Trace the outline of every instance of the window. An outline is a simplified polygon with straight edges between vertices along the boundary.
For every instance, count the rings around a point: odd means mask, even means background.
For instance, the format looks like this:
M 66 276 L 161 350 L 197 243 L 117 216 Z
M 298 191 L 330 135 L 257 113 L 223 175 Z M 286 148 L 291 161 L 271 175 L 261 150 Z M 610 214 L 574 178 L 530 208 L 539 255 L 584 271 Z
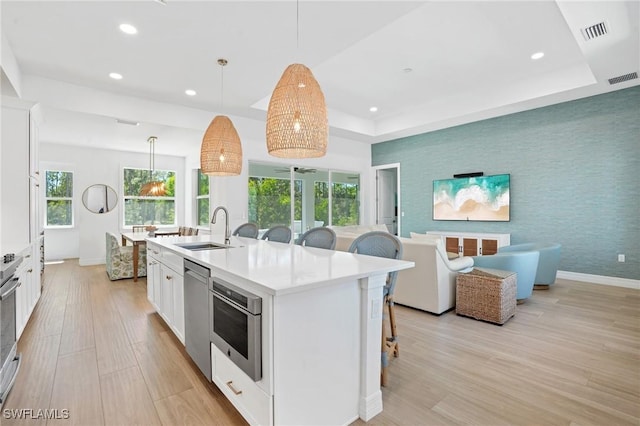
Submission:
M 124 168 L 123 188 L 124 208 L 124 226 L 141 225 L 176 225 L 175 206 L 175 171 L 155 170 L 152 173 L 146 169 Z M 159 181 L 164 183 L 166 191 L 165 196 L 140 196 L 139 194 L 144 184 L 151 181 Z
M 257 177 L 253 176 L 249 178 L 249 221 L 256 223 L 260 229 L 266 229 L 276 225 L 284 225 L 289 226 L 291 222 L 291 192 L 290 179 L 286 178 L 264 177 Z M 295 212 L 294 219 L 298 220 L 301 218 L 302 204 L 302 182 L 296 179 L 294 182 L 296 196 L 294 204 Z
M 46 225 L 50 227 L 70 227 L 74 225 L 73 210 L 73 173 L 65 171 L 45 171 L 46 181 L 46 189 L 45 198 L 46 202 L 45 221 Z
M 313 227 L 332 225 L 357 225 L 360 221 L 360 177 L 358 173 L 340 172 L 322 169 L 265 164 L 250 162 L 248 186 L 249 198 L 249 220 L 257 224 L 261 230 L 276 225 L 293 225 L 293 231 L 295 236 Z M 291 178 L 295 179 L 291 186 Z M 294 200 L 292 209 L 291 199 Z
M 197 225 L 200 226 L 208 226 L 209 222 L 209 177 L 198 169 L 197 172 L 196 203 Z
M 359 224 L 359 201 L 360 197 L 359 190 L 359 175 L 350 173 L 331 172 L 331 193 L 332 201 L 331 205 L 332 213 L 331 219 L 332 225 L 336 225 L 340 226 L 347 225 L 355 225 Z
M 328 182 L 324 181 L 314 181 L 315 205 L 314 203 L 315 210 L 315 220 L 321 222 L 325 224 L 329 224 L 329 218 L 328 214 L 329 210 L 329 187 Z

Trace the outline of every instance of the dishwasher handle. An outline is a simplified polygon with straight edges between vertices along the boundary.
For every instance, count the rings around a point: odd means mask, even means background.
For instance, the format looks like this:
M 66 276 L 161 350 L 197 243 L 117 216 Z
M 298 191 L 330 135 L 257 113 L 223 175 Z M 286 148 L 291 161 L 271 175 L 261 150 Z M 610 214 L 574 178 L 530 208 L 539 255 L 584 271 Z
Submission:
M 194 277 L 198 277 L 200 281 L 202 281 L 206 283 L 210 274 L 210 269 L 197 263 L 191 261 L 184 258 L 184 273 L 190 275 Z
M 187 275 L 192 278 L 205 284 L 208 284 L 208 278 L 201 275 L 191 270 L 187 269 L 185 269 L 185 275 Z

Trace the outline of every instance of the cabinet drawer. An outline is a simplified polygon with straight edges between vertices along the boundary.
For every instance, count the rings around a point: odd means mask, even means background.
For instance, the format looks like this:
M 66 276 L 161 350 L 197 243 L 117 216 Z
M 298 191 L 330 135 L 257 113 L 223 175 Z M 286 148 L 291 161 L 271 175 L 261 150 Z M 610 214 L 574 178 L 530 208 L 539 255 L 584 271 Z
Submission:
M 183 258 L 179 255 L 167 250 L 163 249 L 162 252 L 162 263 L 172 268 L 182 276 L 184 272 L 184 267 Z
M 147 256 L 155 257 L 157 259 L 161 257 L 161 250 L 160 246 L 147 242 Z
M 260 388 L 257 384 L 222 353 L 216 346 L 211 344 L 213 380 L 229 400 L 250 424 L 254 424 L 267 425 L 272 424 L 273 415 L 272 406 L 272 398 Z

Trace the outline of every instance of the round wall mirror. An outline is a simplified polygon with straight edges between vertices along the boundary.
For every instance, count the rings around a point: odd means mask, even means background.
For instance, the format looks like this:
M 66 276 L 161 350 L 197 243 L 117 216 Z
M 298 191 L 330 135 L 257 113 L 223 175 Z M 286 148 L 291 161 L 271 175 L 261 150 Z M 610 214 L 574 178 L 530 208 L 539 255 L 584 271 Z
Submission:
M 91 212 L 100 214 L 103 213 L 107 213 L 111 211 L 116 207 L 118 199 L 117 194 L 114 189 L 107 185 L 101 184 L 90 185 L 83 193 L 82 198 L 84 206 Z

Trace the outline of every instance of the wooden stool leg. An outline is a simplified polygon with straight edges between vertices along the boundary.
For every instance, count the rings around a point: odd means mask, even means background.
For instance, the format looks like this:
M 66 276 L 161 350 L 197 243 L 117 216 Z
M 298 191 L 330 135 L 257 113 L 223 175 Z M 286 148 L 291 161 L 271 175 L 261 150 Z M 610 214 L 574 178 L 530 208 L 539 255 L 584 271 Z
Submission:
M 388 366 L 389 362 L 388 352 L 387 337 L 387 327 L 386 322 L 388 321 L 383 309 L 382 327 L 381 350 L 381 386 L 386 386 L 388 378 L 387 373 Z
M 393 354 L 395 358 L 399 356 L 399 347 L 397 339 L 396 325 L 395 316 L 394 302 L 392 297 L 387 296 L 387 304 L 389 312 L 389 319 L 391 331 L 391 340 L 394 344 L 394 350 Z

